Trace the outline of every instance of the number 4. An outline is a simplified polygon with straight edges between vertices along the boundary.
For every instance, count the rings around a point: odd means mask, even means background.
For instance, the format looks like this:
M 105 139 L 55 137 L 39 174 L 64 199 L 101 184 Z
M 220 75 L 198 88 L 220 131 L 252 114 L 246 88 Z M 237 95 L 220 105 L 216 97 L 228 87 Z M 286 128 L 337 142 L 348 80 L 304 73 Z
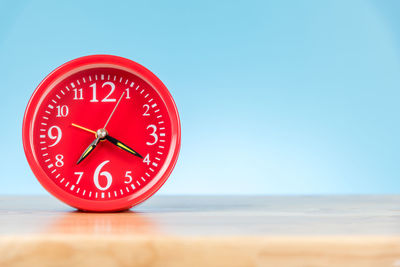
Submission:
M 149 155 L 148 153 L 145 158 L 144 157 L 143 162 L 147 164 L 148 166 L 150 164 L 150 160 Z

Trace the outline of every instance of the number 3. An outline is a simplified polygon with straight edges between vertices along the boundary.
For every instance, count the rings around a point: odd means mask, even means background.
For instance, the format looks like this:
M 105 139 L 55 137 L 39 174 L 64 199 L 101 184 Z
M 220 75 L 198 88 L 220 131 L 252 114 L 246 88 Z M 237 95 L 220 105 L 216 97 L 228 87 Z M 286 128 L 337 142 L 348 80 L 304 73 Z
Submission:
M 152 142 L 146 142 L 147 145 L 153 145 L 158 141 L 158 137 L 156 133 L 157 129 L 158 128 L 154 125 L 148 125 L 146 129 L 152 128 L 153 130 L 152 134 L 151 132 L 150 135 L 154 137 L 154 142 L 150 143 Z

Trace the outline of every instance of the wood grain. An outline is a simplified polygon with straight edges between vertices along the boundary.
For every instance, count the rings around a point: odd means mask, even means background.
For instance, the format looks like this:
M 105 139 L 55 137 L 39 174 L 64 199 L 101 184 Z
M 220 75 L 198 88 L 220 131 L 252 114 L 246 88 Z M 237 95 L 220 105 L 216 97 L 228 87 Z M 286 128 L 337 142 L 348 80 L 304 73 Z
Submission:
M 190 266 L 378 266 L 400 266 L 400 196 L 290 196 L 248 197 L 226 196 L 222 197 L 210 196 L 199 197 L 193 196 L 157 196 L 131 211 L 116 213 L 86 213 L 78 212 L 50 197 L 9 196 L 0 198 L 0 266 Z

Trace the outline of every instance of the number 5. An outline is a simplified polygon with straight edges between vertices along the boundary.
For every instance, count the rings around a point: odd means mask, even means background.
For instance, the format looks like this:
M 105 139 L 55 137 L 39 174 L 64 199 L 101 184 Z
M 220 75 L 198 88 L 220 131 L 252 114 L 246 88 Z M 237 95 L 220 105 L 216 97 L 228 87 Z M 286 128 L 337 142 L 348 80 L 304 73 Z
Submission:
M 127 184 L 130 183 L 131 183 L 133 179 L 131 175 L 132 172 L 130 171 L 126 171 L 125 178 L 129 178 L 123 182 Z

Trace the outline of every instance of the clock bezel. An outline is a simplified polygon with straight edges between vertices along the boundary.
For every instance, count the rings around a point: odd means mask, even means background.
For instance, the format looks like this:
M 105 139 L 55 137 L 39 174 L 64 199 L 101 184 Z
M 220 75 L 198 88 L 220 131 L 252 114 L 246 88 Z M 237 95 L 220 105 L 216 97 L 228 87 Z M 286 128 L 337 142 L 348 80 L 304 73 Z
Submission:
M 65 63 L 47 75 L 34 91 L 27 105 L 24 116 L 22 130 L 23 147 L 29 164 L 36 178 L 45 189 L 54 196 L 63 202 L 71 206 L 81 210 L 101 212 L 126 210 L 144 201 L 156 193 L 168 179 L 176 164 L 180 149 L 181 133 L 179 114 L 175 103 L 170 93 L 167 88 L 158 77 L 145 67 L 131 60 L 122 57 L 110 55 L 91 55 L 78 58 Z M 35 118 L 41 102 L 52 89 L 64 79 L 80 71 L 95 68 L 102 68 L 104 67 L 115 68 L 129 72 L 139 77 L 149 84 L 160 96 L 166 106 L 171 123 L 171 145 L 164 166 L 167 166 L 163 173 L 159 172 L 148 185 L 134 193 L 122 198 L 111 200 L 91 200 L 80 198 L 69 193 L 59 187 L 44 171 L 41 166 L 35 153 L 35 148 L 33 142 L 33 131 Z

